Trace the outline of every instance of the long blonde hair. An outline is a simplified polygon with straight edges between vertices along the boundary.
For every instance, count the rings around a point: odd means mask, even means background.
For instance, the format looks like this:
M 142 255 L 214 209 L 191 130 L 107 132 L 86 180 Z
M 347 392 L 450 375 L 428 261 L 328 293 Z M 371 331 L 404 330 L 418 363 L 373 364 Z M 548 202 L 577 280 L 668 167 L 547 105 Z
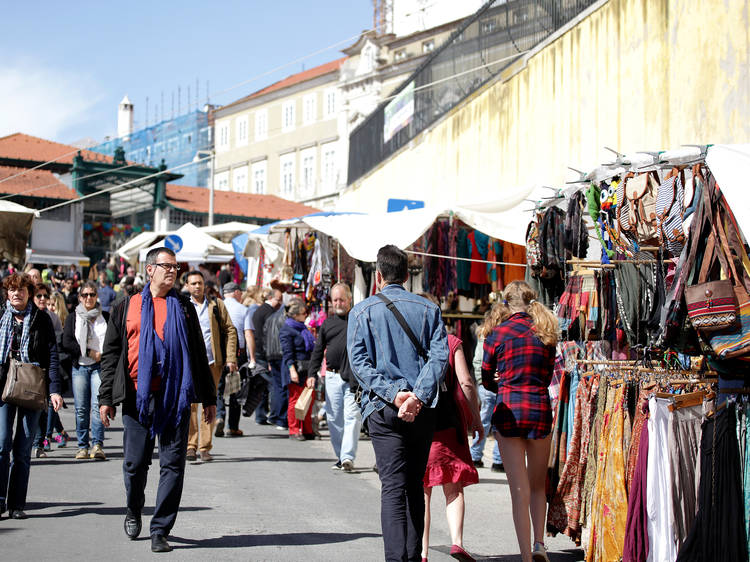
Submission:
M 506 320 L 513 314 L 520 312 L 526 312 L 531 317 L 535 332 L 544 345 L 555 346 L 559 338 L 559 327 L 557 317 L 545 306 L 536 300 L 538 295 L 525 281 L 513 281 L 508 284 L 503 292 L 502 299 L 497 302 L 486 316 L 479 332 L 482 337 L 486 338 L 494 328 Z
M 53 291 L 50 296 L 50 301 L 53 301 L 55 306 L 55 312 L 59 318 L 62 324 L 64 324 L 68 314 L 67 306 L 66 305 L 64 296 L 58 291 Z

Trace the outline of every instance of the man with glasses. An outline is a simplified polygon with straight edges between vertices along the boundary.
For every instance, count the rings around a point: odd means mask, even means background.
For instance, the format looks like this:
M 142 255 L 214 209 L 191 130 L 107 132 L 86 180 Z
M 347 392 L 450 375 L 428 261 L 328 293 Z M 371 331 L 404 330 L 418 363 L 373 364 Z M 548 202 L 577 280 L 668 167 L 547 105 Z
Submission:
M 216 388 L 209 366 L 198 314 L 187 296 L 173 289 L 179 269 L 174 252 L 166 247 L 158 247 L 149 251 L 146 257 L 146 269 L 151 281 L 140 292 L 114 305 L 106 337 L 102 362 L 102 380 L 99 396 L 101 421 L 108 427 L 115 414 L 115 406 L 122 403 L 123 432 L 123 463 L 127 508 L 124 524 L 125 533 L 131 540 L 137 538 L 141 530 L 141 515 L 145 502 L 145 485 L 156 437 L 159 436 L 160 475 L 154 511 L 150 524 L 152 552 L 167 552 L 172 550 L 166 539 L 175 523 L 182 493 L 190 417 L 191 403 L 202 403 L 204 421 L 210 425 L 216 416 Z

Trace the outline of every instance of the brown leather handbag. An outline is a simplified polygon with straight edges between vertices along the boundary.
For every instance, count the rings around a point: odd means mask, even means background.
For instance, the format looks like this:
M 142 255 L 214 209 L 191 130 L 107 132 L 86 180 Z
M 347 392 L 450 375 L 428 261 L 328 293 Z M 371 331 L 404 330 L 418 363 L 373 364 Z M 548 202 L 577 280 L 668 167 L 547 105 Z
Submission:
M 40 366 L 29 363 L 24 363 L 11 358 L 5 386 L 2 395 L 2 401 L 26 409 L 43 411 L 47 409 L 47 385 L 44 371 Z

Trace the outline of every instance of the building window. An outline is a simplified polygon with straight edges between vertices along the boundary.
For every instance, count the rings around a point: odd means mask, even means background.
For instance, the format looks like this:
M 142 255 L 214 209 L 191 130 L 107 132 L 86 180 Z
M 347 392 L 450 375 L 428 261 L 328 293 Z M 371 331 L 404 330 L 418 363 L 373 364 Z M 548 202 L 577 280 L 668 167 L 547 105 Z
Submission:
M 482 34 L 487 34 L 491 33 L 495 30 L 496 26 L 496 22 L 494 18 L 485 20 L 480 23 L 480 29 Z
M 182 211 L 173 208 L 169 210 L 169 228 L 170 230 L 178 228 L 189 222 L 198 227 L 204 226 L 207 218 L 205 215 Z
M 218 153 L 227 150 L 229 147 L 229 130 L 230 124 L 228 120 L 217 123 L 217 133 L 216 137 L 217 143 L 216 147 Z
M 302 164 L 301 181 L 302 196 L 306 197 L 314 195 L 315 191 L 315 154 L 316 148 L 312 147 L 302 151 L 300 156 Z
M 290 198 L 294 196 L 294 183 L 295 153 L 291 153 L 285 155 L 280 158 L 281 182 L 281 194 L 283 197 Z
M 335 89 L 330 89 L 325 92 L 325 96 L 324 117 L 329 118 L 335 116 L 337 109 L 337 97 Z
M 325 189 L 334 189 L 336 185 L 335 162 L 336 153 L 334 144 L 332 143 L 321 146 L 322 160 L 322 164 L 321 168 L 322 176 L 322 182 Z
M 407 57 L 407 53 L 405 49 L 400 49 L 394 53 L 394 62 L 398 62 L 406 59 Z
M 236 146 L 246 146 L 248 143 L 248 116 L 241 116 L 236 121 Z
M 267 109 L 262 109 L 255 113 L 255 141 L 267 139 L 268 134 L 268 113 Z
M 229 191 L 229 171 L 218 173 L 214 176 L 214 186 L 216 190 L 225 191 Z
M 306 125 L 314 123 L 316 119 L 316 94 L 309 94 L 304 97 L 303 102 L 303 123 Z
M 283 102 L 282 109 L 282 131 L 286 132 L 294 130 L 295 126 L 295 100 Z
M 247 193 L 248 191 L 248 166 L 241 166 L 233 170 L 233 182 L 232 189 L 234 192 Z
M 257 162 L 252 165 L 252 192 L 256 194 L 266 194 L 266 182 L 267 160 L 262 160 L 264 161 Z
M 434 39 L 429 40 L 422 43 L 422 49 L 423 53 L 429 53 L 433 51 L 435 46 Z

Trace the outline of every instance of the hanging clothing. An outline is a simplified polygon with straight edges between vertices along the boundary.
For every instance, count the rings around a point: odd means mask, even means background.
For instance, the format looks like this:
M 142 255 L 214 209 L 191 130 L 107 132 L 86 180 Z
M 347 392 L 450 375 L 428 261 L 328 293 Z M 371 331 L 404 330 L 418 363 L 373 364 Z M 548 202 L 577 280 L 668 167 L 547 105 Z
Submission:
M 744 517 L 745 510 L 741 480 L 738 476 L 740 471 L 739 452 L 735 423 L 734 405 L 730 404 L 714 416 L 703 422 L 700 452 L 701 471 L 698 498 L 699 509 L 692 528 L 677 557 L 677 562 L 696 562 L 709 560 L 717 562 L 748 561 L 748 548 Z
M 670 473 L 672 477 L 672 494 L 674 530 L 678 548 L 684 543 L 693 524 L 697 507 L 697 498 L 696 473 L 701 435 L 702 405 L 697 405 L 673 410 L 669 419 L 669 447 Z
M 639 562 L 647 559 L 649 551 L 647 502 L 647 473 L 649 442 L 648 423 L 642 423 L 638 441 L 638 449 L 636 455 L 636 463 L 629 490 L 628 513 L 626 525 L 626 532 L 623 556 L 623 562 Z
M 481 232 L 474 230 L 467 235 L 471 245 L 471 259 L 486 260 L 487 257 L 489 237 Z M 486 272 L 486 264 L 479 262 L 471 262 L 470 283 L 477 284 L 487 284 L 488 280 Z
M 652 397 L 649 401 L 649 450 L 647 474 L 647 502 L 649 541 L 650 548 L 648 562 L 673 562 L 677 556 L 677 545 L 673 534 L 672 478 L 669 460 L 669 421 L 670 413 L 668 409 L 671 400 Z
M 457 286 L 458 293 L 467 297 L 471 287 L 470 284 L 471 262 L 461 260 L 457 260 L 456 266 Z M 468 238 L 468 234 L 466 229 L 458 229 L 456 237 L 456 256 L 462 258 L 471 258 L 471 243 Z

